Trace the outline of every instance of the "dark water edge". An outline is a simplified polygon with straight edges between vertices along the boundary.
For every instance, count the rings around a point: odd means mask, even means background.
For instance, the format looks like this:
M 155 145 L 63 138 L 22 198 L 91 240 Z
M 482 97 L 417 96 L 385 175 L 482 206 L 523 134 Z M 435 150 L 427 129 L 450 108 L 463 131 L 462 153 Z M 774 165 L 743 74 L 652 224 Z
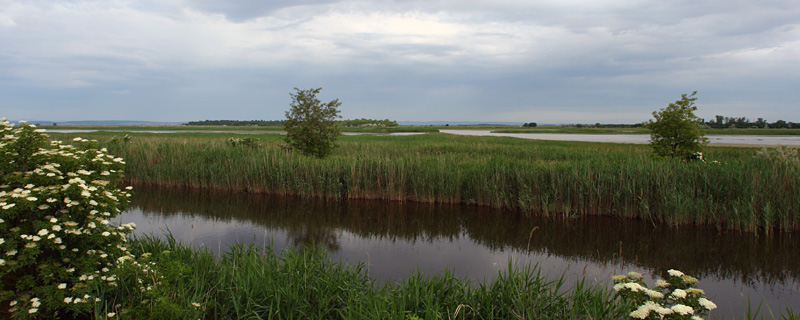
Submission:
M 674 268 L 699 278 L 699 285 L 719 307 L 711 316 L 740 317 L 744 314 L 748 297 L 755 305 L 763 301 L 776 313 L 789 307 L 800 311 L 800 234 L 776 234 L 768 236 L 700 227 L 667 227 L 636 220 L 624 220 L 606 217 L 588 217 L 566 220 L 524 216 L 514 212 L 474 206 L 374 201 L 339 201 L 229 192 L 136 186 L 131 208 L 117 218 L 122 222 L 136 222 L 138 234 L 163 235 L 167 229 L 177 239 L 197 247 L 204 246 L 219 254 L 237 241 L 262 246 L 272 245 L 276 250 L 316 243 L 325 245 L 334 259 L 367 264 L 370 276 L 380 281 L 401 281 L 417 270 L 430 275 L 449 269 L 457 276 L 489 282 L 510 265 L 538 264 L 551 279 L 564 275 L 570 283 L 584 277 L 591 283 L 609 284 L 611 275 L 633 271 L 644 272 L 651 280 L 666 276 L 666 270 Z

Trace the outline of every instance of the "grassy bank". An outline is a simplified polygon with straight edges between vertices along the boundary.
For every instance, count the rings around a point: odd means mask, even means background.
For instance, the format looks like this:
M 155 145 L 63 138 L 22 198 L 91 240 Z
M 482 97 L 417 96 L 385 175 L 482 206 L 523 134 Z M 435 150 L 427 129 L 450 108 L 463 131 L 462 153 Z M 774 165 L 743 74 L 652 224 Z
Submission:
M 124 285 L 105 293 L 107 305 L 120 308 L 102 310 L 102 314 L 117 311 L 122 319 L 142 316 L 150 318 L 263 319 L 603 319 L 622 318 L 622 313 L 614 303 L 612 291 L 604 285 L 569 284 L 566 290 L 563 278 L 548 281 L 535 266 L 510 267 L 491 283 L 477 283 L 455 278 L 449 273 L 434 276 L 414 274 L 403 282 L 379 285 L 369 278 L 365 265 L 351 266 L 330 261 L 324 250 L 310 249 L 299 251 L 274 252 L 270 249 L 239 246 L 218 258 L 206 250 L 192 249 L 174 242 L 145 238 L 132 241 L 131 246 L 134 254 L 152 253 L 147 259 L 162 277 L 160 286 L 144 294 L 128 291 Z
M 262 145 L 257 148 L 228 145 L 226 134 L 133 134 L 131 142 L 108 143 L 115 133 L 84 134 L 80 136 L 98 139 L 111 153 L 126 158 L 126 177 L 136 183 L 223 189 L 323 197 L 404 200 L 450 203 L 465 203 L 518 209 L 525 212 L 551 216 L 602 215 L 637 218 L 673 224 L 707 224 L 746 231 L 800 230 L 800 169 L 794 164 L 754 156 L 756 150 L 718 147 L 708 149 L 706 156 L 719 164 L 652 159 L 648 146 L 527 140 L 497 137 L 473 137 L 430 134 L 415 136 L 345 136 L 340 138 L 340 146 L 331 157 L 324 159 L 311 158 L 283 150 L 281 137 L 276 135 L 254 135 Z M 64 140 L 76 135 L 52 135 Z
M 535 266 L 515 266 L 511 264 L 492 282 L 477 282 L 456 278 L 447 272 L 436 275 L 412 274 L 406 280 L 395 283 L 378 284 L 368 276 L 368 268 L 362 264 L 354 266 L 331 261 L 324 250 L 313 248 L 275 252 L 269 247 L 237 246 L 218 258 L 205 249 L 192 249 L 171 239 L 166 241 L 145 237 L 130 241 L 131 253 L 141 257 L 143 263 L 153 266 L 157 279 L 145 279 L 146 283 L 159 282 L 146 291 L 130 290 L 136 287 L 123 275 L 117 287 L 99 287 L 104 303 L 96 306 L 95 317 L 101 319 L 112 313 L 118 318 L 173 319 L 504 319 L 625 319 L 630 311 L 614 294 L 609 283 L 587 284 L 584 280 L 567 284 L 562 277 L 548 278 Z M 769 310 L 767 306 L 756 306 L 743 315 L 741 319 L 798 319 L 798 315 L 791 310 Z

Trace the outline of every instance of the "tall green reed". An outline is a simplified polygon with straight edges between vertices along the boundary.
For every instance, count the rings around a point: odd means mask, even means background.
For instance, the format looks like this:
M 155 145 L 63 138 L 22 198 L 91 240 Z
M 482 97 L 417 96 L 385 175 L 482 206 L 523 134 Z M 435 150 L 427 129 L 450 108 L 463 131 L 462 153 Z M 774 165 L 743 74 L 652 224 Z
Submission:
M 453 136 L 442 134 L 429 134 L 417 136 L 341 136 L 339 147 L 330 158 L 316 159 L 285 151 L 279 135 L 258 135 L 262 148 L 232 147 L 225 142 L 231 136 L 222 134 L 188 134 L 170 135 L 136 134 L 130 143 L 108 144 L 109 151 L 127 159 L 126 177 L 136 183 L 264 192 L 278 194 L 351 199 L 375 199 L 448 203 L 464 203 L 516 209 L 526 212 L 551 216 L 602 215 L 636 218 L 672 224 L 708 224 L 720 228 L 750 231 L 799 230 L 800 221 L 800 171 L 797 167 L 755 156 L 755 150 L 744 148 L 711 148 L 705 157 L 720 163 L 687 162 L 676 160 L 653 159 L 646 146 L 568 142 L 534 141 L 510 138 Z M 94 137 L 102 142 L 110 139 L 106 137 Z

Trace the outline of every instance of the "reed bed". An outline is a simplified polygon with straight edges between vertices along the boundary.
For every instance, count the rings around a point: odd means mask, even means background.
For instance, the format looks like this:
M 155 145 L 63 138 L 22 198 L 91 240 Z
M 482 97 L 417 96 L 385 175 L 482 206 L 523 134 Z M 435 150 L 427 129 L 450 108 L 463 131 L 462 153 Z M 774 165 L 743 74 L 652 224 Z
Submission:
M 412 136 L 342 136 L 333 155 L 325 159 L 306 157 L 298 153 L 286 151 L 279 135 L 253 135 L 260 143 L 260 147 L 231 146 L 226 142 L 230 135 L 218 134 L 133 134 L 130 142 L 108 143 L 113 133 L 81 134 L 97 139 L 112 153 L 127 160 L 126 176 L 132 183 L 248 191 L 301 196 L 472 204 L 516 209 L 526 213 L 560 217 L 583 215 L 605 215 L 644 219 L 658 223 L 711 225 L 724 229 L 765 232 L 800 230 L 800 168 L 792 163 L 756 157 L 754 149 L 715 147 L 707 149 L 706 159 L 719 163 L 688 162 L 652 158 L 648 146 L 636 145 L 524 140 L 498 137 L 471 137 L 431 134 Z
M 354 266 L 331 261 L 325 250 L 315 246 L 275 253 L 270 246 L 260 247 L 237 245 L 220 257 L 215 257 L 209 250 L 193 249 L 170 238 L 166 240 L 145 237 L 132 240 L 132 252 L 138 256 L 147 252 L 161 279 L 162 286 L 143 297 L 123 286 L 105 294 L 122 318 L 135 318 L 139 316 L 150 318 L 261 319 L 573 319 L 604 319 L 623 318 L 622 310 L 613 303 L 613 291 L 601 284 L 589 286 L 582 281 L 567 288 L 563 277 L 549 281 L 536 266 L 511 266 L 491 283 L 479 283 L 457 278 L 448 272 L 438 275 L 424 275 L 418 272 L 401 282 L 378 284 L 367 276 L 366 267 L 363 263 Z
M 156 282 L 151 291 L 139 292 L 136 288 L 133 275 L 122 275 L 118 286 L 99 288 L 105 304 L 96 306 L 94 318 L 103 319 L 110 314 L 122 319 L 390 319 L 404 320 L 425 319 L 625 319 L 630 311 L 616 296 L 609 283 L 587 283 L 584 279 L 568 284 L 561 275 L 551 279 L 535 265 L 516 266 L 511 263 L 493 282 L 477 282 L 456 278 L 449 272 L 433 275 L 413 273 L 404 281 L 379 284 L 369 277 L 365 264 L 350 265 L 331 260 L 324 249 L 314 246 L 275 252 L 269 244 L 262 247 L 237 245 L 218 258 L 206 248 L 192 248 L 169 237 L 165 240 L 147 236 L 129 241 L 131 252 L 153 267 L 156 277 L 145 281 Z M 742 319 L 800 319 L 800 315 L 790 309 L 773 311 L 768 306 L 760 304 L 747 310 Z

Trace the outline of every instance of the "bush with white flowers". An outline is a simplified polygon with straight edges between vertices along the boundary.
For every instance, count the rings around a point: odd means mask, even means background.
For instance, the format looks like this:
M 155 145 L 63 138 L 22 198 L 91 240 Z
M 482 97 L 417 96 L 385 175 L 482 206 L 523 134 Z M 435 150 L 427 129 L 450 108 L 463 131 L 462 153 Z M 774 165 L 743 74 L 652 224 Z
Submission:
M 117 226 L 109 222 L 127 206 L 131 194 L 118 188 L 122 181 L 123 160 L 107 154 L 106 149 L 98 149 L 96 142 L 78 138 L 67 144 L 57 141 L 48 142 L 47 134 L 33 125 L 24 123 L 14 126 L 3 118 L 0 122 L 0 278 L 2 282 L 0 293 L 0 310 L 7 310 L 16 319 L 63 317 L 76 317 L 107 309 L 98 289 L 118 286 L 118 269 L 134 260 L 125 246 L 127 234 L 135 227 L 131 224 Z
M 621 304 L 630 311 L 629 317 L 635 319 L 679 319 L 696 320 L 703 319 L 707 312 L 716 308 L 715 304 L 706 298 L 703 290 L 692 287 L 698 280 L 677 270 L 670 269 L 666 280 L 660 279 L 656 281 L 655 289 L 650 289 L 645 285 L 642 274 L 631 272 L 627 275 L 617 275 L 613 277 L 615 284 L 613 288 L 616 292 Z

